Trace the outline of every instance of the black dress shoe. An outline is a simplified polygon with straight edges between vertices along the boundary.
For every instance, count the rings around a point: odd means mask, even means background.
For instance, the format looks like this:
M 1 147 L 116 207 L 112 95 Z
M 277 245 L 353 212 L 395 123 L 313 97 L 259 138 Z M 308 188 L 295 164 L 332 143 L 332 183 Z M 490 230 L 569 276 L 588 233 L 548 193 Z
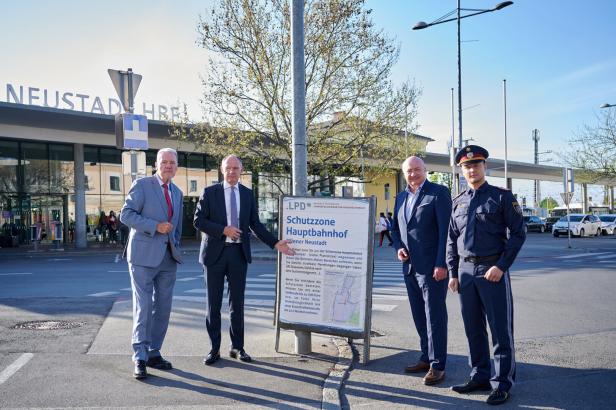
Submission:
M 455 385 L 450 388 L 457 393 L 469 393 L 475 391 L 486 391 L 491 390 L 491 386 L 489 382 L 479 382 L 469 379 L 465 384 Z
M 135 361 L 135 366 L 133 375 L 135 379 L 143 379 L 147 377 L 146 364 L 147 363 L 143 360 L 139 360 Z
M 494 405 L 499 405 L 504 403 L 508 400 L 509 396 L 509 393 L 505 391 L 494 389 L 490 394 L 486 401 L 487 404 Z
M 220 359 L 220 355 L 218 349 L 217 351 L 211 350 L 213 351 L 210 351 L 204 360 L 204 364 L 207 365 L 211 365 L 213 364 Z
M 240 360 L 244 362 L 251 362 L 252 360 L 250 356 L 246 353 L 244 349 L 231 349 L 229 353 L 230 357 L 233 358 L 238 358 L 238 356 Z
M 162 356 L 155 356 L 157 357 L 148 358 L 147 363 L 146 361 L 146 366 L 149 367 L 155 368 L 161 370 L 170 370 L 173 368 L 171 363 L 168 361 L 162 358 Z

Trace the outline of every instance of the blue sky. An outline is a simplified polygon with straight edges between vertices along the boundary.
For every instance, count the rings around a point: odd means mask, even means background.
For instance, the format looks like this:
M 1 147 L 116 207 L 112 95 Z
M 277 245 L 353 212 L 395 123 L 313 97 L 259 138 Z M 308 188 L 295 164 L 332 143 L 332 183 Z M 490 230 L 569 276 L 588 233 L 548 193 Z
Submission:
M 584 123 L 593 123 L 602 102 L 616 103 L 616 23 L 616 1 L 608 0 L 516 0 L 515 4 L 500 11 L 462 20 L 462 76 L 464 136 L 487 148 L 494 157 L 504 156 L 502 79 L 507 79 L 507 112 L 510 160 L 533 160 L 532 129 L 540 129 L 540 150 L 562 151 L 567 145 L 567 141 Z M 105 98 L 116 96 L 106 72 L 107 68 L 125 69 L 130 66 L 144 77 L 136 100 L 171 105 L 183 101 L 188 103 L 192 118 L 201 118 L 199 103 L 201 86 L 199 75 L 205 71 L 206 52 L 195 44 L 198 14 L 207 12 L 213 1 L 110 1 L 103 2 L 23 0 L 18 2 L 2 2 L 0 7 L 3 23 L 0 27 L 2 63 L 0 67 L 0 101 L 5 101 L 5 83 L 82 93 Z M 394 70 L 394 82 L 412 79 L 424 90 L 419 105 L 419 132 L 435 139 L 429 146 L 430 151 L 445 152 L 451 132 L 451 87 L 457 88 L 456 23 L 452 22 L 414 32 L 410 28 L 419 20 L 430 22 L 457 7 L 457 0 L 367 0 L 375 23 L 400 44 L 400 60 Z M 498 1 L 462 0 L 462 8 L 492 8 Z M 548 185 L 543 191 L 558 190 L 559 185 Z M 519 182 L 519 189 L 527 191 L 529 184 Z

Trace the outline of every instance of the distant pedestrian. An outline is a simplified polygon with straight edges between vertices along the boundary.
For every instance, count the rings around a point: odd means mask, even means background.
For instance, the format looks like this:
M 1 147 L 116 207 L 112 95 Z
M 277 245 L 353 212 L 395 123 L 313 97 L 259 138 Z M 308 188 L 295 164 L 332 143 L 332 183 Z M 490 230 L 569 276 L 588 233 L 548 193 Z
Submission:
M 516 374 L 513 322 L 513 303 L 509 270 L 525 240 L 524 224 L 521 208 L 510 190 L 489 185 L 485 179 L 488 151 L 479 146 L 469 145 L 461 150 L 455 158 L 469 187 L 453 200 L 453 210 L 448 232 L 447 259 L 450 274 L 449 287 L 453 292 L 459 292 L 461 311 L 470 352 L 471 377 L 466 383 L 453 386 L 452 390 L 462 394 L 480 390 L 492 390 L 486 403 L 495 405 L 504 403 L 509 397 L 509 392 L 514 383 Z M 494 374 L 491 378 L 490 355 L 486 319 L 489 325 L 494 352 Z
M 391 226 L 390 222 L 388 220 L 383 212 L 380 213 L 379 221 L 379 225 L 381 229 L 380 235 L 379 246 L 380 248 L 382 245 L 384 237 L 387 237 L 389 241 L 389 246 L 392 246 L 393 242 L 390 234 Z

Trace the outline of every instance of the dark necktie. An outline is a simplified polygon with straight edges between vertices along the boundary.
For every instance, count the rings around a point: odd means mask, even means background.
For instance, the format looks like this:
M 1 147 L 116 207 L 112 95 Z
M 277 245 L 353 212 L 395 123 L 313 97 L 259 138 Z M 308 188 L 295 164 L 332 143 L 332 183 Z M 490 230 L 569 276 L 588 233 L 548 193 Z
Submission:
M 163 184 L 164 194 L 167 205 L 167 211 L 168 221 L 171 221 L 173 214 L 173 208 L 169 192 L 169 189 L 167 184 Z
M 468 210 L 467 221 L 465 231 L 465 237 L 464 242 L 466 250 L 471 252 L 473 255 L 474 243 L 475 228 L 476 216 L 476 211 L 478 199 L 478 191 L 474 190 L 472 194 L 471 199 L 469 203 Z
M 231 215 L 230 216 L 231 226 L 238 228 L 239 229 L 237 204 L 235 196 L 235 191 L 236 187 L 231 185 L 230 190 L 231 188 L 230 195 L 230 211 Z

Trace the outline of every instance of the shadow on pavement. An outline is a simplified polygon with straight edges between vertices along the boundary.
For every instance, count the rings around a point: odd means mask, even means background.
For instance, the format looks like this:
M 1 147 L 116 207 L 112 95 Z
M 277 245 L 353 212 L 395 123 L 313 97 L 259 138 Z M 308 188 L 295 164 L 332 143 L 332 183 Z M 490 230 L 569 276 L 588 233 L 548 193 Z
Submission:
M 174 369 L 166 373 L 172 374 L 180 379 L 175 379 L 164 377 L 164 373 L 159 373 L 154 377 L 149 377 L 141 382 L 149 385 L 177 389 L 183 389 L 209 396 L 228 399 L 247 404 L 275 408 L 279 408 L 282 402 L 285 408 L 294 409 L 304 408 L 289 404 L 294 403 L 320 407 L 322 401 L 298 397 L 298 395 L 279 391 L 276 387 L 281 383 L 285 383 L 290 378 L 303 383 L 302 391 L 309 388 L 320 388 L 323 383 L 324 374 L 317 372 L 304 372 L 314 374 L 314 377 L 306 377 L 294 376 L 287 371 L 300 372 L 299 369 L 281 365 L 277 366 L 285 371 L 273 371 L 265 367 L 261 367 L 265 362 L 256 361 L 248 365 L 240 364 L 226 360 L 220 360 L 220 364 L 224 364 L 224 371 L 233 372 L 235 380 L 244 380 L 248 382 L 256 376 L 244 372 L 253 371 L 263 373 L 263 377 L 274 378 L 270 383 L 271 388 L 256 387 L 249 384 L 241 384 L 202 376 L 202 375 L 179 369 Z
M 412 362 L 411 357 L 418 356 L 419 352 L 402 352 L 371 361 L 366 365 L 355 363 L 352 379 L 346 381 L 341 393 L 344 404 L 361 405 L 362 399 L 371 404 L 382 402 L 384 406 L 391 405 L 415 406 L 436 409 L 459 407 L 475 407 L 487 398 L 488 392 L 479 392 L 466 395 L 460 395 L 450 390 L 452 385 L 466 382 L 470 370 L 467 357 L 449 354 L 445 381 L 437 386 L 426 386 L 422 384 L 423 373 L 413 374 L 403 374 L 404 366 Z M 616 384 L 616 369 L 594 368 L 576 368 L 517 362 L 517 379 L 507 406 L 539 408 L 608 408 L 614 404 L 610 393 Z

